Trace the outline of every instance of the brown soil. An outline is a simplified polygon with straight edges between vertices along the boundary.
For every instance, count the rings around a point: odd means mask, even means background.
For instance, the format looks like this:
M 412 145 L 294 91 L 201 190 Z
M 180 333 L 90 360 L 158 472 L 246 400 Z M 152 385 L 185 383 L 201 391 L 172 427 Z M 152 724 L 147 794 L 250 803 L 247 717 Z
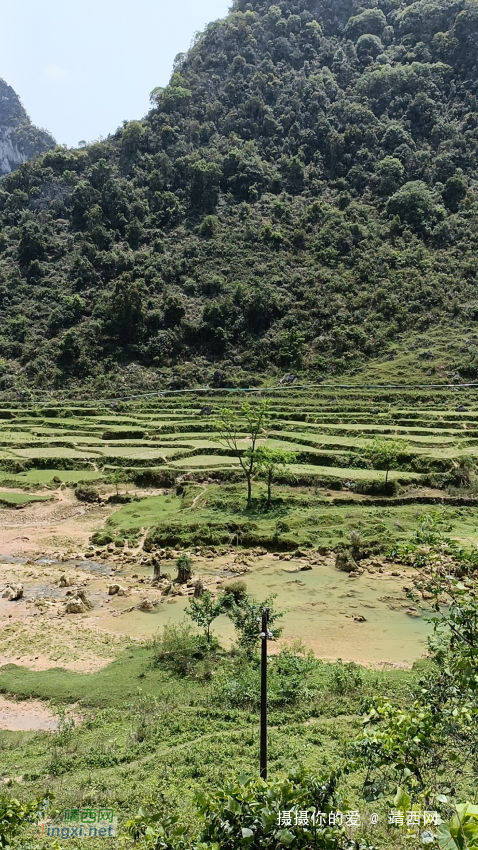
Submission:
M 58 727 L 58 718 L 40 701 L 31 701 L 13 702 L 0 696 L 0 730 L 17 731 L 55 731 Z

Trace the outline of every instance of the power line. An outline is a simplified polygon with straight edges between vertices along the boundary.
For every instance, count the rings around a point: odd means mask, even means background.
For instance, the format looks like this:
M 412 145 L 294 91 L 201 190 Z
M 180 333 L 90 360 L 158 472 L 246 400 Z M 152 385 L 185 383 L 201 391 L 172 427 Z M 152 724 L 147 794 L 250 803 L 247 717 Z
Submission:
M 260 387 L 224 387 L 220 388 L 204 387 L 177 389 L 164 389 L 142 394 L 131 394 L 120 396 L 102 397 L 91 403 L 91 399 L 73 398 L 68 398 L 52 400 L 52 397 L 28 400 L 20 403 L 26 404 L 37 403 L 80 403 L 94 406 L 103 403 L 109 403 L 185 395 L 233 394 L 238 393 L 261 395 L 267 393 L 290 391 L 331 390 L 358 390 L 362 389 L 377 390 L 454 390 L 473 389 L 478 388 L 477 382 L 447 384 L 443 383 L 435 384 L 424 383 L 418 384 L 374 384 L 370 383 L 334 384 L 319 382 L 320 383 L 290 384 Z

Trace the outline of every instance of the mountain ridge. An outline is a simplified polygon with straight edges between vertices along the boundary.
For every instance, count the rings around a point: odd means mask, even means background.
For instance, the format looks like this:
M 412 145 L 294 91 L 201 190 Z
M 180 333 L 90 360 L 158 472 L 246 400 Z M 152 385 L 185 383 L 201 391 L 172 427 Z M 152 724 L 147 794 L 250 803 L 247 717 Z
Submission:
M 178 56 L 169 86 L 152 91 L 152 111 L 141 121 L 131 121 L 108 139 L 75 152 L 57 148 L 5 178 L 0 188 L 0 349 L 4 388 L 93 386 L 101 388 L 249 384 L 292 370 L 319 380 L 363 367 L 417 336 L 413 345 L 425 347 L 428 329 L 467 335 L 466 352 L 447 347 L 445 377 L 469 378 L 478 376 L 476 257 L 478 229 L 478 123 L 477 84 L 478 4 L 472 0 L 361 3 L 300 0 L 293 2 L 238 1 L 226 18 L 208 25 L 188 54 Z

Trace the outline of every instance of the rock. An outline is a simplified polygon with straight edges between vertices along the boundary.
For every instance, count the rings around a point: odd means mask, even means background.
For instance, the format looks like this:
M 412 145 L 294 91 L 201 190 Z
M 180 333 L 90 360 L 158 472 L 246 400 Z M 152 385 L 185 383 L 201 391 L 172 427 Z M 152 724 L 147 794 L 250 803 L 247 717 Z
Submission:
M 353 618 L 354 621 L 359 623 L 366 622 L 366 618 L 362 615 L 354 615 Z
M 81 590 L 79 590 L 77 594 L 77 598 L 81 600 L 84 605 L 86 609 L 91 609 L 94 607 L 92 602 L 87 598 L 85 591 Z
M 299 571 L 309 571 L 313 569 L 312 566 L 313 565 L 308 564 L 306 565 L 301 566 Z
M 16 601 L 22 598 L 24 590 L 22 583 L 12 584 L 7 587 L 1 596 L 9 601 Z
M 351 573 L 357 569 L 357 565 L 355 561 L 348 552 L 344 551 L 340 551 L 336 554 L 335 567 L 340 571 Z
M 68 614 L 73 614 L 86 613 L 87 609 L 82 600 L 78 597 L 72 597 L 67 603 L 65 607 L 65 612 Z
M 204 592 L 204 587 L 203 583 L 199 580 L 194 584 L 194 598 L 201 598 Z
M 137 606 L 139 611 L 140 610 L 146 612 L 154 612 L 155 608 L 155 606 L 152 601 L 147 599 L 143 599 L 139 605 Z
M 292 373 L 288 373 L 290 374 L 286 374 L 279 380 L 279 385 L 288 385 L 293 384 L 297 382 L 297 376 Z
M 115 595 L 121 596 L 125 596 L 127 592 L 125 588 L 119 584 L 117 583 L 113 583 L 115 584 L 110 584 L 108 588 L 108 595 L 112 596 Z
M 62 587 L 70 587 L 74 586 L 76 582 L 75 581 L 71 576 L 69 576 L 65 573 L 63 573 L 60 578 L 59 582 L 59 586 Z

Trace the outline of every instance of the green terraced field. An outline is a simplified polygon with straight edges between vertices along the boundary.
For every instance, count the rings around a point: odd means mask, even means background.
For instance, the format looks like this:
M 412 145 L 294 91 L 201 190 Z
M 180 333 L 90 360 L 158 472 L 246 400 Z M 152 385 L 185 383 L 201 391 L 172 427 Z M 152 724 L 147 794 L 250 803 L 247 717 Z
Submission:
M 0 470 L 4 487 L 19 490 L 92 482 L 110 494 L 115 467 L 120 469 L 123 481 L 141 487 L 186 486 L 182 498 L 169 502 L 165 496 L 154 496 L 121 509 L 109 519 L 113 528 L 130 535 L 163 526 L 164 538 L 175 542 L 254 541 L 287 548 L 296 545 L 335 545 L 357 526 L 368 540 L 391 541 L 412 529 L 423 510 L 436 510 L 436 503 L 452 501 L 455 521 L 465 535 L 475 535 L 474 520 L 462 512 L 475 511 L 474 500 L 478 493 L 475 458 L 478 447 L 478 400 L 469 389 L 467 394 L 370 390 L 332 390 L 324 385 L 308 392 L 293 389 L 270 392 L 268 420 L 259 444 L 291 453 L 287 464 L 278 472 L 272 506 L 265 511 L 266 486 L 262 475 L 254 481 L 254 511 L 244 511 L 244 484 L 238 457 L 218 437 L 216 417 L 223 406 L 239 411 L 245 399 L 254 404 L 261 394 L 199 393 L 124 401 L 115 412 L 108 404 L 86 406 L 67 401 L 42 407 L 0 408 Z M 401 439 L 403 451 L 390 470 L 386 487 L 384 471 L 370 453 L 377 435 L 387 440 Z M 330 492 L 344 507 L 335 525 L 331 526 Z M 392 495 L 407 503 L 406 509 L 395 501 L 389 520 L 383 522 L 385 500 Z M 243 453 L 249 446 L 247 432 L 238 432 L 238 447 Z M 466 487 L 455 471 L 467 467 Z

